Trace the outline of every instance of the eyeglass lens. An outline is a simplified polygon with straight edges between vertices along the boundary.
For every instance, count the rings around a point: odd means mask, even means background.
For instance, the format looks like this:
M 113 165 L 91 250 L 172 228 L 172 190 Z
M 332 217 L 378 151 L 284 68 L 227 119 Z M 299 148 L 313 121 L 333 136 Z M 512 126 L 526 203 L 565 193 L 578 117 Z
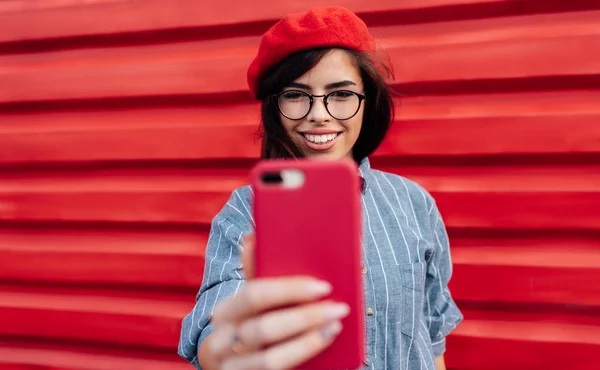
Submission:
M 358 94 L 351 91 L 342 90 L 331 92 L 324 97 L 325 106 L 329 114 L 336 119 L 344 120 L 350 118 L 355 115 L 360 107 L 361 100 Z M 289 90 L 280 95 L 278 101 L 279 109 L 283 115 L 290 119 L 302 119 L 307 115 L 312 107 L 310 95 L 302 91 L 294 90 Z

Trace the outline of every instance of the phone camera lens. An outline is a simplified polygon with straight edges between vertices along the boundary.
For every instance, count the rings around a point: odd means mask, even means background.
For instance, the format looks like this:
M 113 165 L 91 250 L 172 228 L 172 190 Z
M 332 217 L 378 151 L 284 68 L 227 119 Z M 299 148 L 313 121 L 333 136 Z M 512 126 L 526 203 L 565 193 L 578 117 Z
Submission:
M 283 180 L 281 174 L 277 172 L 274 173 L 272 172 L 268 173 L 263 173 L 262 178 L 263 183 L 268 184 L 277 184 L 282 182 Z

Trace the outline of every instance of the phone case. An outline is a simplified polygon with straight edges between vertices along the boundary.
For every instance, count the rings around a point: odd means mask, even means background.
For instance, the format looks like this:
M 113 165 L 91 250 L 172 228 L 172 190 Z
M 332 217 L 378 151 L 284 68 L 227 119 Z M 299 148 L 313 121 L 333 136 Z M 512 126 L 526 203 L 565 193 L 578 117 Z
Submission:
M 361 227 L 360 186 L 358 170 L 353 161 L 272 160 L 259 162 L 250 174 L 255 196 L 253 210 L 256 226 L 255 277 L 306 275 L 329 281 L 334 289 L 330 296 L 324 298 L 348 303 L 352 312 L 342 320 L 343 329 L 333 344 L 320 354 L 297 368 L 304 369 L 355 369 L 360 367 L 364 358 L 364 338 L 363 291 L 361 271 Z M 304 184 L 296 188 L 286 188 L 276 185 L 262 183 L 261 179 L 264 173 L 275 173 L 285 169 L 298 169 L 304 174 Z

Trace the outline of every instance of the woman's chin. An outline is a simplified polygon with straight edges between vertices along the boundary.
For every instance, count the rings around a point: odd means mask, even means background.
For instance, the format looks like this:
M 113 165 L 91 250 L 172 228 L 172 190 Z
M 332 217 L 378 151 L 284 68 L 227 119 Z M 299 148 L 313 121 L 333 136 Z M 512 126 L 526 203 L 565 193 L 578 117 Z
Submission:
M 305 153 L 306 158 L 310 159 L 311 160 L 340 160 L 347 156 L 345 156 L 335 152 L 325 152 L 321 153 L 309 152 L 310 153 Z

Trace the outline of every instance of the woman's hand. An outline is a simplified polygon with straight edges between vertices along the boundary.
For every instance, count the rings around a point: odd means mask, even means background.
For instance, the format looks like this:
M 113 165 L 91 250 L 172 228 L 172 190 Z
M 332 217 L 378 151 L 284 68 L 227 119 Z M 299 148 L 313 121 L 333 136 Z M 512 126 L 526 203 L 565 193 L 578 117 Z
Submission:
M 294 277 L 259 279 L 253 279 L 252 255 L 254 246 L 254 238 L 245 238 L 243 258 L 245 275 L 248 281 L 243 289 L 234 297 L 219 304 L 216 309 L 212 318 L 213 332 L 201 346 L 199 354 L 200 365 L 209 369 L 234 369 L 239 370 L 262 369 L 285 369 L 292 368 L 315 356 L 329 346 L 341 330 L 341 319 L 348 315 L 349 307 L 345 304 L 318 300 L 330 293 L 331 287 L 328 283 L 305 277 Z

